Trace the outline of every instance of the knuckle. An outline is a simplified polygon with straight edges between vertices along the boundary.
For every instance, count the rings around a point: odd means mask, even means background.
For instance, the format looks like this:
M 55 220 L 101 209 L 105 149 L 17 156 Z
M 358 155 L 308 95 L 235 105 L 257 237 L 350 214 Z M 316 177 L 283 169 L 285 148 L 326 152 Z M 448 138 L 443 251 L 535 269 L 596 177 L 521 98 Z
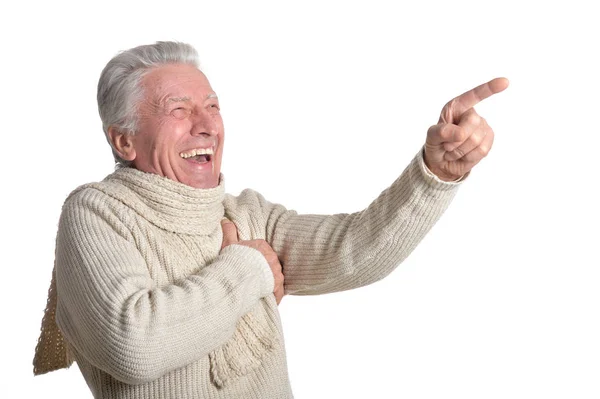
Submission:
M 452 151 L 453 151 L 456 146 L 456 144 L 448 143 L 444 143 L 443 147 L 446 152 L 448 153 Z
M 458 148 L 457 148 L 453 151 L 450 153 L 452 158 L 454 159 L 458 159 L 462 158 L 465 154 L 465 150 L 460 147 Z
M 272 254 L 267 254 L 266 257 L 274 273 L 280 270 L 281 269 L 279 263 L 278 258 Z
M 440 112 L 440 113 L 442 117 L 447 114 L 449 109 L 450 105 L 451 102 L 447 102 L 442 108 Z
M 275 266 L 277 270 L 281 271 L 281 265 L 277 256 L 275 253 L 271 253 L 270 256 L 274 265 L 274 268 Z
M 433 137 L 437 135 L 440 130 L 440 126 L 438 125 L 434 125 L 428 128 L 427 135 L 429 137 Z M 443 130 L 443 127 L 442 128 Z
M 455 141 L 459 142 L 463 141 L 468 137 L 468 133 L 465 128 L 461 127 L 462 126 L 458 126 L 456 127 L 454 137 Z
M 453 126 L 450 124 L 446 124 L 441 127 L 439 135 L 444 139 L 451 139 L 453 138 L 454 130 Z
M 470 140 L 474 148 L 480 145 L 483 141 L 485 137 L 485 133 L 481 134 L 475 134 L 471 136 Z
M 251 247 L 259 251 L 264 255 L 264 252 L 261 247 L 261 243 L 257 240 L 250 240 L 252 241 L 247 241 Z
M 480 120 L 480 119 L 479 115 L 475 112 L 473 111 L 467 115 L 467 122 L 471 124 L 475 125 L 479 124 Z
M 455 106 L 457 102 L 457 98 L 454 98 L 451 100 L 444 106 L 443 111 L 450 112 Z
M 451 120 L 452 110 L 454 107 L 455 102 L 456 104 L 456 99 L 453 99 L 444 105 L 440 113 L 441 120 L 445 122 L 446 123 Z

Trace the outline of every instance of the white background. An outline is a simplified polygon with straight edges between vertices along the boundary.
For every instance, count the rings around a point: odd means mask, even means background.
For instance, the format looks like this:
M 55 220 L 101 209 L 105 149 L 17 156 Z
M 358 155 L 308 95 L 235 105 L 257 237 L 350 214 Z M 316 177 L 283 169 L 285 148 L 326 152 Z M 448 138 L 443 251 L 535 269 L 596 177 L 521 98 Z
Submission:
M 285 297 L 280 307 L 284 326 L 291 382 L 296 398 L 600 398 L 600 287 L 598 187 L 600 32 L 596 13 L 582 1 L 556 2 L 502 1 L 329 2 L 125 1 L 114 2 L 52 1 L 2 3 L 0 21 L 2 39 L 0 104 L 2 141 L 1 325 L 0 398 L 91 398 L 77 367 L 33 378 L 31 365 L 51 275 L 55 234 L 62 201 L 75 186 L 100 179 L 112 171 L 112 158 L 96 112 L 95 87 L 102 67 L 118 51 L 161 39 L 191 42 L 200 53 L 203 68 L 220 98 L 226 127 L 224 167 L 228 192 L 238 194 L 245 186 L 302 213 L 354 212 L 365 207 L 400 174 L 423 144 L 427 128 L 436 122 L 441 108 L 451 98 L 498 75 L 510 78 L 510 88 L 475 107 L 494 129 L 497 138 L 490 156 L 475 168 L 446 214 L 405 263 L 381 283 L 353 291 L 316 297 Z

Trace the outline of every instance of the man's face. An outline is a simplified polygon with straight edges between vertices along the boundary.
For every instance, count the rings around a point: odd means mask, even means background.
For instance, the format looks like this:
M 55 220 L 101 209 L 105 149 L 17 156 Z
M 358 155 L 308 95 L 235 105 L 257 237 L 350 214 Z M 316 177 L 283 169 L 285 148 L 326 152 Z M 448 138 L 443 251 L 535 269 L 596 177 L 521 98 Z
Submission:
M 156 68 L 145 75 L 142 81 L 144 92 L 144 98 L 138 109 L 139 121 L 137 134 L 130 136 L 133 155 L 133 166 L 139 170 L 160 175 L 196 188 L 215 188 L 219 183 L 224 137 L 224 129 L 217 96 L 212 89 L 205 75 L 193 66 L 185 64 L 174 64 Z

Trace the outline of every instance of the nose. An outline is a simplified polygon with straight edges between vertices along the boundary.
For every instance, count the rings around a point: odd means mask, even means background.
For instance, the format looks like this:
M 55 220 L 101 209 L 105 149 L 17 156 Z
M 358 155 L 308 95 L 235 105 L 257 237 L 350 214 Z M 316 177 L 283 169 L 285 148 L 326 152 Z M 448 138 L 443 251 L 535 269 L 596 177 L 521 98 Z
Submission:
M 205 111 L 201 111 L 198 113 L 196 113 L 191 116 L 192 122 L 192 128 L 190 132 L 191 136 L 203 136 L 206 138 L 218 135 L 218 125 L 212 116 Z

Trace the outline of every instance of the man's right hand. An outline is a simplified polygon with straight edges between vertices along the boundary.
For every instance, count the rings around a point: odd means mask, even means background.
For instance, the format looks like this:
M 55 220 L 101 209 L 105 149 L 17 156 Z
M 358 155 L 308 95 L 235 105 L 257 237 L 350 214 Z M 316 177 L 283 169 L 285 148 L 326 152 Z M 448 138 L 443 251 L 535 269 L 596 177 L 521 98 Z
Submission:
M 273 274 L 275 283 L 275 287 L 273 292 L 275 296 L 277 304 L 280 303 L 284 295 L 284 276 L 282 272 L 282 268 L 277 255 L 269 244 L 264 239 L 248 240 L 243 240 L 241 241 L 238 239 L 237 228 L 234 223 L 224 218 L 221 222 L 223 233 L 222 249 L 229 245 L 234 244 L 242 245 L 250 247 L 260 251 L 267 261 Z

